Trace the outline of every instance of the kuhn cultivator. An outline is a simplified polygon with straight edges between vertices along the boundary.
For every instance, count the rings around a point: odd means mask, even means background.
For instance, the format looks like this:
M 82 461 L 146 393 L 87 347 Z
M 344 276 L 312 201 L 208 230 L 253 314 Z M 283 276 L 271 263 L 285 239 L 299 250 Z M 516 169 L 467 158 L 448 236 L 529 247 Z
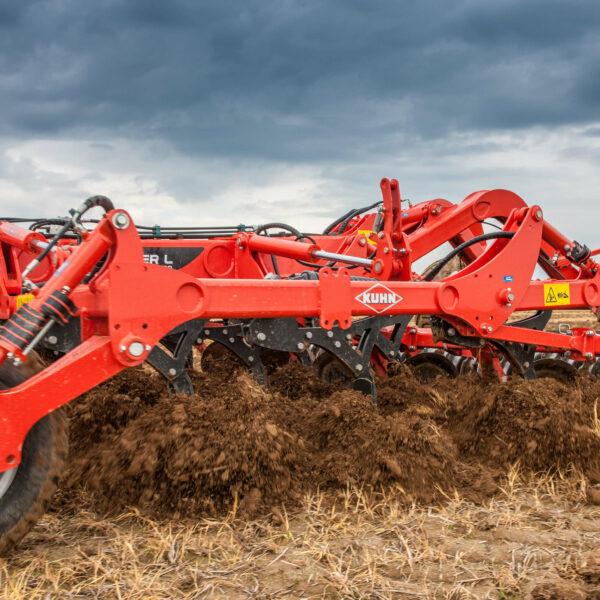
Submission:
M 34 524 L 54 490 L 66 452 L 67 429 L 60 407 L 126 368 L 148 362 L 167 379 L 176 392 L 193 393 L 187 370 L 194 347 L 203 352 L 203 359 L 224 351 L 247 366 L 264 384 L 266 356 L 314 364 L 325 379 L 345 380 L 375 399 L 374 372 L 384 375 L 406 361 L 426 376 L 478 369 L 484 377 L 502 377 L 510 372 L 531 379 L 539 372 L 564 376 L 587 364 L 594 373 L 600 343 L 595 331 L 581 328 L 544 331 L 552 310 L 596 309 L 600 303 L 600 275 L 590 249 L 566 237 L 544 220 L 542 210 L 506 190 L 476 192 L 457 205 L 439 199 L 403 207 L 397 181 L 381 181 L 383 200 L 345 215 L 320 234 L 305 233 L 277 222 L 258 227 L 204 228 L 136 227 L 128 214 L 100 195 L 89 199 L 67 219 L 33 220 L 8 219 L 0 224 L 0 319 L 0 380 L 5 391 L 0 392 L 0 552 L 19 540 Z M 448 242 L 453 249 L 422 275 L 413 273 L 413 263 Z M 81 215 L 96 205 L 107 213 L 92 229 Z M 50 351 L 55 360 L 42 369 L 34 350 Z M 514 311 L 531 311 L 529 316 L 510 321 Z M 532 279 L 537 266 L 546 278 Z

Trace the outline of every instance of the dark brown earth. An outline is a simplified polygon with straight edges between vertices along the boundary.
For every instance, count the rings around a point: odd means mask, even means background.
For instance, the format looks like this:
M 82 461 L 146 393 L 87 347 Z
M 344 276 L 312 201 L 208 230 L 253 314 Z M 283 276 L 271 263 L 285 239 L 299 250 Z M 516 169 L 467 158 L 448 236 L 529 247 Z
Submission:
M 595 404 L 600 395 L 600 381 L 578 377 L 568 386 L 550 379 L 486 384 L 477 379 L 438 380 L 431 385 L 420 384 L 408 371 L 378 382 L 378 406 L 361 393 L 318 381 L 313 371 L 295 363 L 278 368 L 270 376 L 270 388 L 264 391 L 248 374 L 231 368 L 213 369 L 210 374 L 192 372 L 196 393 L 193 398 L 168 396 L 163 379 L 139 369 L 123 373 L 70 405 L 71 453 L 63 490 L 85 488 L 97 511 L 116 513 L 132 505 L 153 516 L 185 517 L 214 516 L 233 510 L 250 517 L 267 512 L 283 502 L 293 506 L 308 490 L 340 489 L 352 484 L 369 489 L 392 488 L 405 502 L 437 502 L 457 492 L 469 500 L 483 500 L 497 492 L 497 484 L 515 462 L 525 471 L 572 470 L 585 474 L 591 486 L 600 482 L 600 427 L 595 431 Z

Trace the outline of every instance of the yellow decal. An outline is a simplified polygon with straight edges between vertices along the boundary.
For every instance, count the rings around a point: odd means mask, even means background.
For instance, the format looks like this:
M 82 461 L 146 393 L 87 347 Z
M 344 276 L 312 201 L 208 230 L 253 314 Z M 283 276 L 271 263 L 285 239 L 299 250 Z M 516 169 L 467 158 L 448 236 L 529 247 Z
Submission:
M 377 243 L 369 238 L 370 234 L 372 234 L 374 230 L 358 230 L 357 234 L 359 235 L 362 234 L 366 237 L 368 245 L 369 244 L 377 247 Z
M 23 295 L 18 295 L 16 299 L 16 305 L 17 309 L 33 300 L 34 296 L 33 294 L 21 294 Z
M 570 284 L 544 284 L 544 306 L 571 305 L 570 292 Z

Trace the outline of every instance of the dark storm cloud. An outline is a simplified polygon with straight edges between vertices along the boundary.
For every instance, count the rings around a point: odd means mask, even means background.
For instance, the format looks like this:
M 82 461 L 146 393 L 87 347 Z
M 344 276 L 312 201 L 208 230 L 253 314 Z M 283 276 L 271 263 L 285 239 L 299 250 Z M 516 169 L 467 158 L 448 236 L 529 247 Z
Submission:
M 104 129 L 135 139 L 163 138 L 185 153 L 301 160 L 356 156 L 411 139 L 443 136 L 452 131 L 469 131 L 590 122 L 599 118 L 600 83 L 600 6 L 595 0 L 563 2 L 548 0 L 483 2 L 479 1 L 381 0 L 330 1 L 248 0 L 217 2 L 147 0 L 15 2 L 4 0 L 0 6 L 0 105 L 3 134 L 23 136 L 59 136 Z

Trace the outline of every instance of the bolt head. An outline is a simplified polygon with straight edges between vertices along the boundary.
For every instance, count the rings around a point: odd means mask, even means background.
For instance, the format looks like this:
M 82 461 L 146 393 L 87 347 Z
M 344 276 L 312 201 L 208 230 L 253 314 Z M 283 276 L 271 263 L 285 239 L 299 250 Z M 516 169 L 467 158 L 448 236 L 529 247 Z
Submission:
M 143 343 L 139 341 L 134 341 L 129 344 L 128 351 L 130 355 L 136 358 L 140 357 L 144 354 L 145 348 Z
M 169 376 L 174 377 L 177 373 L 176 369 L 172 368 L 170 368 L 168 372 Z
M 305 334 L 305 337 L 308 339 L 312 339 L 313 335 L 313 333 L 309 331 L 308 330 Z
M 593 358 L 593 353 L 591 352 L 587 352 L 585 355 L 586 358 L 589 359 Z
M 47 343 L 52 344 L 50 345 L 55 345 L 57 342 L 58 341 L 56 336 L 52 335 L 46 338 Z
M 228 334 L 228 330 L 229 329 L 225 328 L 222 330 L 222 334 L 225 336 L 229 335 Z
M 145 345 L 145 349 L 148 353 L 149 352 L 152 350 L 152 346 L 148 344 Z
M 248 362 L 252 363 L 253 361 L 254 363 L 254 358 L 255 357 L 251 356 L 248 358 Z
M 389 248 L 387 247 L 385 247 L 383 251 L 384 254 L 388 254 L 389 252 Z
M 260 341 L 265 341 L 266 339 L 266 334 L 259 332 L 257 335 L 257 339 Z
M 395 356 L 395 351 L 392 350 L 389 352 L 390 356 Z
M 229 342 L 233 344 L 235 342 L 235 338 L 234 337 L 230 337 L 229 340 Z
M 328 338 L 332 338 L 334 334 L 333 333 L 331 330 L 328 330 L 326 334 Z
M 117 212 L 113 218 L 113 222 L 114 226 L 118 229 L 126 229 L 129 225 L 130 221 L 128 216 L 122 212 Z
M 382 267 L 381 263 L 377 262 L 376 262 L 373 267 L 375 272 L 378 273 L 379 273 L 382 271 Z
M 334 345 L 336 348 L 340 348 L 341 346 L 341 342 L 338 340 L 337 339 L 334 343 Z
M 356 364 L 356 370 L 359 371 L 359 372 L 363 370 L 363 365 L 361 364 Z
M 379 232 L 377 235 L 377 236 L 379 239 L 383 239 L 384 235 L 384 233 L 383 232 Z
M 449 328 L 448 331 L 448 335 L 451 336 L 451 337 L 456 335 L 456 330 L 453 328 Z
M 304 349 L 304 344 L 302 342 L 298 342 L 297 345 L 297 349 L 301 351 L 305 350 Z
M 365 246 L 366 244 L 367 243 L 365 238 L 363 237 L 361 237 L 359 241 L 360 246 Z
M 593 330 L 589 330 L 587 331 L 586 332 L 586 336 L 589 337 L 594 337 L 595 333 Z

